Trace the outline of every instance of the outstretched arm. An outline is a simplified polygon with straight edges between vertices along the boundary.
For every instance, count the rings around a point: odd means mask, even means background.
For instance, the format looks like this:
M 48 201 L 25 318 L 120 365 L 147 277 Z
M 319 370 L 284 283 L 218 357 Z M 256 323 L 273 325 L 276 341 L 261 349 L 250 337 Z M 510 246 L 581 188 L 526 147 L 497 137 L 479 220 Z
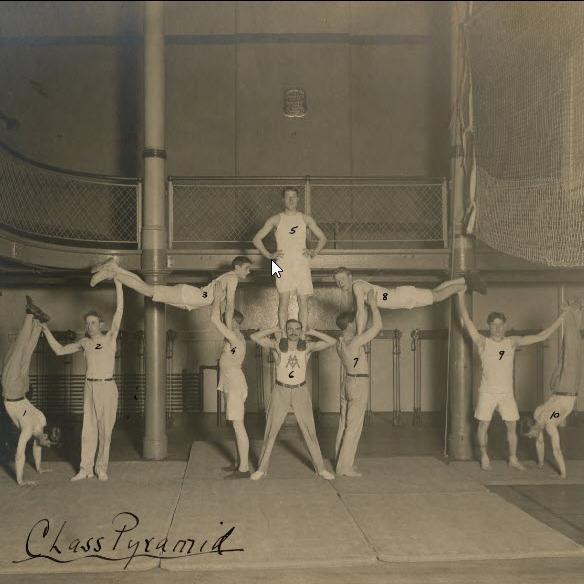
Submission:
M 367 295 L 368 303 L 371 308 L 372 314 L 372 326 L 363 333 L 355 337 L 351 342 L 351 344 L 358 347 L 366 344 L 373 340 L 379 333 L 382 327 L 382 321 L 380 312 L 377 304 L 375 291 L 372 288 Z
M 108 333 L 113 339 L 117 338 L 121 324 L 123 314 L 124 304 L 123 286 L 121 282 L 114 276 L 114 282 L 116 289 L 116 310 L 114 314 L 110 331 Z
M 533 344 L 547 340 L 560 326 L 562 322 L 564 314 L 562 314 L 548 328 L 536 335 L 531 335 L 520 337 L 511 337 L 512 341 L 514 342 L 515 346 L 525 346 Z
M 482 350 L 484 347 L 484 337 L 479 333 L 469 315 L 464 297 L 464 291 L 460 291 L 458 294 L 458 310 L 461 317 L 463 321 L 464 325 L 468 332 L 473 342 Z
M 220 314 L 219 305 L 216 305 L 213 310 L 211 317 L 211 321 L 213 324 L 219 331 L 231 344 L 233 347 L 238 341 L 238 339 L 234 332 L 229 328 L 221 321 Z
M 365 307 L 365 292 L 358 286 L 353 288 L 354 295 L 355 299 L 356 317 L 356 329 L 357 335 L 361 335 L 364 331 L 366 326 L 367 320 L 367 313 Z
M 277 251 L 273 254 L 269 252 L 263 244 L 263 240 L 270 232 L 276 225 L 276 219 L 279 217 L 276 215 L 269 218 L 261 229 L 257 232 L 252 241 L 254 245 L 266 259 L 276 259 L 281 256 L 281 251 Z
M 252 341 L 267 349 L 276 349 L 278 345 L 277 345 L 276 341 L 266 338 L 273 334 L 277 333 L 281 331 L 280 326 L 273 328 L 255 332 L 250 337 Z
M 311 342 L 309 345 L 309 349 L 311 353 L 321 351 L 326 349 L 336 344 L 336 339 L 322 332 L 312 329 L 308 330 L 306 334 L 315 337 L 321 341 L 315 342 Z
M 326 236 L 317 224 L 313 218 L 309 216 L 305 216 L 305 220 L 307 225 L 314 235 L 317 237 L 318 241 L 316 248 L 312 250 L 307 250 L 307 255 L 314 257 L 320 253 L 322 249 L 326 246 L 327 240 Z
M 233 316 L 234 312 L 235 294 L 238 282 L 236 277 L 229 277 L 227 284 L 226 295 L 225 322 L 228 329 L 231 330 Z
M 80 342 L 77 342 L 63 346 L 56 339 L 46 324 L 47 323 L 42 323 L 42 328 L 48 343 L 51 348 L 56 355 L 61 356 L 76 353 L 82 349 Z

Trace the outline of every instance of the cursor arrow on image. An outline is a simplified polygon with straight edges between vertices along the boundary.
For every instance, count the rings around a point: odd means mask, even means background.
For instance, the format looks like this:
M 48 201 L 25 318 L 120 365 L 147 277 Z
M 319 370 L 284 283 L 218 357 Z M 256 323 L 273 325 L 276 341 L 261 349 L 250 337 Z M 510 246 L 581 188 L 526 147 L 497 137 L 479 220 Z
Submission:
M 281 272 L 283 272 L 282 268 L 280 268 L 276 262 L 272 260 L 271 261 L 271 274 L 272 276 L 276 275 L 279 279 L 281 276 Z

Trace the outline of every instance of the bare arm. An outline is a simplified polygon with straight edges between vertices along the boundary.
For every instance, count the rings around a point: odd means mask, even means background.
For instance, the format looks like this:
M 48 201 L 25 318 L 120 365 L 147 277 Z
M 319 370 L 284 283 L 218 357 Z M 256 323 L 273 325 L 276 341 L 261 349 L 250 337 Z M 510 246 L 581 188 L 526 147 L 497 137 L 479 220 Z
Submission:
M 379 333 L 382 327 L 382 321 L 381 316 L 376 299 L 375 291 L 372 289 L 368 294 L 368 302 L 372 312 L 372 326 L 363 333 L 355 337 L 351 342 L 352 345 L 359 347 L 368 343 L 374 339 Z
M 108 334 L 111 338 L 116 339 L 118 335 L 121 324 L 123 314 L 124 304 L 123 285 L 114 277 L 114 282 L 116 289 L 116 310 L 113 317 L 111 328 Z
M 231 344 L 233 347 L 238 342 L 238 338 L 233 331 L 226 326 L 221 320 L 220 316 L 219 305 L 217 305 L 213 312 L 211 316 L 211 321 L 213 324 L 219 331 Z
M 364 331 L 366 326 L 367 320 L 367 313 L 365 307 L 365 293 L 360 287 L 354 288 L 354 292 L 356 313 L 356 319 L 357 335 L 361 335 Z
M 225 322 L 228 329 L 231 330 L 233 316 L 234 312 L 235 294 L 238 282 L 236 277 L 230 277 L 227 284 L 226 297 Z
M 546 329 L 536 335 L 531 335 L 520 337 L 511 337 L 513 343 L 517 346 L 526 346 L 547 340 L 557 329 L 561 325 L 563 318 L 563 314 Z
M 263 244 L 263 240 L 270 232 L 273 229 L 277 226 L 277 219 L 279 219 L 279 215 L 275 215 L 268 219 L 262 228 L 257 232 L 252 241 L 254 245 L 266 259 L 276 259 L 281 256 L 281 252 L 277 251 L 273 254 L 269 252 Z
M 250 338 L 254 342 L 267 349 L 277 349 L 278 345 L 276 341 L 268 339 L 267 337 L 280 331 L 279 326 L 271 329 L 268 329 L 251 334 Z
M 309 345 L 310 349 L 309 350 L 311 353 L 321 351 L 326 349 L 336 344 L 336 339 L 322 332 L 315 330 L 309 330 L 306 334 L 314 337 L 321 340 L 318 342 L 311 342 Z
M 48 343 L 51 348 L 56 355 L 62 356 L 75 353 L 83 349 L 80 343 L 81 342 L 77 342 L 63 346 L 57 341 L 48 327 L 46 323 L 42 323 L 42 328 Z
M 464 298 L 464 291 L 458 292 L 458 310 L 461 317 L 463 321 L 464 325 L 468 332 L 473 342 L 482 350 L 484 347 L 484 337 L 479 333 L 469 315 Z
M 314 235 L 317 237 L 318 241 L 316 248 L 313 250 L 307 250 L 309 255 L 313 257 L 319 254 L 326 245 L 327 239 L 324 233 L 317 224 L 313 218 L 309 216 L 305 216 L 305 220 L 307 225 Z

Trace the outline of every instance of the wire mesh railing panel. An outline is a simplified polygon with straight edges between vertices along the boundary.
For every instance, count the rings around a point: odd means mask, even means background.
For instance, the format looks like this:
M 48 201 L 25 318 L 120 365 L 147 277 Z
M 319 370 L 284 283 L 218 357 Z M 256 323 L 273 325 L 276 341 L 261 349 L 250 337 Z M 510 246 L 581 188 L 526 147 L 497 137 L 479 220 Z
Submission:
M 368 182 L 351 181 L 352 182 L 327 184 L 319 182 L 311 184 L 311 206 L 312 216 L 327 236 L 328 240 L 327 247 L 355 247 L 359 244 L 365 244 L 371 247 L 385 246 L 392 247 L 403 244 L 424 243 L 443 244 L 445 237 L 443 215 L 443 196 L 442 183 L 398 183 L 390 181 Z
M 269 179 L 257 180 L 244 178 L 203 180 L 183 178 L 172 181 L 173 201 L 173 244 L 201 247 L 250 247 L 253 237 L 269 217 L 282 211 L 282 193 L 285 186 L 292 186 L 298 189 L 299 197 L 298 209 L 312 215 L 327 237 L 329 248 L 358 247 L 396 247 L 409 244 L 430 244 L 443 245 L 446 237 L 444 220 L 446 199 L 443 180 L 397 181 L 390 179 L 305 179 L 287 180 Z M 273 242 L 268 238 L 265 242 L 269 248 Z
M 288 186 L 296 188 L 299 196 L 298 210 L 305 211 L 304 182 L 273 180 L 245 180 L 215 179 L 211 180 L 175 179 L 173 183 L 173 243 L 184 244 L 210 244 L 216 247 L 227 246 L 233 244 L 245 244 L 250 248 L 253 237 L 269 217 L 282 211 L 283 189 Z
M 28 236 L 63 243 L 90 244 L 95 246 L 116 244 L 135 245 L 137 240 L 138 181 L 130 179 L 111 179 L 58 171 L 28 161 L 6 147 L 0 144 L 0 225 L 12 231 Z

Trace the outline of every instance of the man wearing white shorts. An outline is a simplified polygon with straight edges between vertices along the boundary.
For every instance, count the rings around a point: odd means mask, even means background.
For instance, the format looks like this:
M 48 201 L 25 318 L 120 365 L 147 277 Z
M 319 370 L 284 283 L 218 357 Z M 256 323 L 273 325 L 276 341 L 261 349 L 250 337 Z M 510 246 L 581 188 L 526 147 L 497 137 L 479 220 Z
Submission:
M 501 312 L 491 312 L 486 320 L 490 330 L 490 336 L 486 337 L 479 333 L 469 316 L 465 303 L 463 290 L 458 293 L 459 303 L 459 311 L 465 326 L 478 350 L 482 364 L 482 376 L 479 392 L 478 403 L 475 410 L 475 417 L 478 421 L 478 439 L 481 456 L 481 469 L 491 470 L 490 461 L 487 452 L 487 440 L 488 430 L 494 410 L 498 410 L 507 428 L 507 438 L 510 452 L 509 465 L 519 470 L 525 470 L 517 458 L 517 444 L 516 423 L 519 418 L 519 413 L 514 395 L 513 375 L 515 348 L 545 341 L 561 325 L 562 315 L 549 327 L 537 335 L 506 337 L 506 316 Z
M 252 341 L 267 349 L 275 351 L 276 357 L 276 383 L 272 390 L 261 456 L 258 470 L 251 475 L 251 480 L 259 480 L 267 474 L 271 453 L 281 427 L 291 407 L 292 408 L 310 454 L 316 472 L 323 478 L 331 481 L 335 476 L 325 468 L 316 433 L 311 397 L 306 384 L 306 372 L 309 358 L 313 352 L 317 352 L 333 346 L 336 342 L 334 338 L 316 330 L 309 330 L 306 334 L 317 338 L 318 342 L 299 343 L 302 326 L 296 319 L 290 319 L 286 324 L 286 343 L 278 342 L 267 337 L 280 333 L 280 329 L 276 328 L 259 331 L 251 335 Z
M 115 276 L 114 281 L 116 289 L 116 308 L 110 331 L 103 333 L 102 328 L 105 322 L 97 312 L 91 311 L 85 315 L 86 336 L 79 341 L 63 346 L 54 337 L 46 324 L 42 325 L 47 340 L 54 353 L 60 356 L 76 353 L 83 350 L 87 366 L 84 393 L 84 405 L 80 470 L 70 481 L 76 481 L 94 477 L 94 465 L 97 476 L 100 481 L 108 480 L 107 472 L 112 431 L 115 424 L 118 404 L 118 390 L 113 377 L 115 365 L 116 344 L 123 313 L 123 286 Z
M 410 309 L 427 306 L 444 300 L 465 289 L 467 283 L 480 293 L 486 293 L 486 287 L 476 274 L 472 274 L 453 280 L 446 281 L 433 289 L 425 289 L 412 286 L 402 286 L 387 289 L 362 280 L 354 280 L 351 271 L 341 266 L 334 273 L 335 282 L 345 296 L 345 306 L 351 305 L 346 299 L 355 299 L 357 334 L 362 334 L 365 328 L 367 316 L 365 308 L 369 291 L 373 289 L 376 295 L 377 304 L 380 309 Z
M 211 316 L 212 322 L 225 339 L 223 350 L 219 362 L 219 383 L 217 390 L 223 392 L 226 404 L 226 419 L 232 422 L 236 437 L 237 451 L 239 464 L 228 478 L 249 478 L 249 439 L 244 425 L 245 403 L 248 393 L 248 388 L 242 366 L 246 353 L 246 340 L 239 329 L 244 317 L 238 310 L 234 312 L 233 321 L 230 329 L 221 321 L 219 308 L 217 304 Z
M 35 485 L 36 481 L 26 481 L 23 478 L 27 443 L 33 438 L 32 452 L 37 473 L 41 473 L 42 446 L 52 446 L 44 430 L 47 423 L 44 414 L 31 403 L 26 397 L 29 387 L 29 372 L 30 362 L 38 341 L 41 331 L 41 323 L 47 322 L 49 318 L 41 309 L 35 306 L 29 296 L 27 296 L 26 316 L 24 323 L 6 356 L 2 373 L 2 384 L 4 404 L 7 413 L 11 420 L 20 432 L 15 459 L 15 471 L 17 483 L 21 486 L 28 485 Z
M 255 246 L 265 258 L 277 261 L 282 271 L 276 279 L 276 285 L 279 297 L 278 320 L 283 337 L 286 335 L 286 323 L 289 316 L 288 312 L 291 293 L 296 293 L 298 301 L 298 320 L 302 323 L 303 336 L 308 327 L 308 298 L 313 295 L 313 287 L 310 268 L 310 259 L 315 257 L 326 246 L 327 238 L 312 217 L 297 211 L 298 193 L 295 188 L 287 187 L 283 192 L 285 211 L 270 217 L 254 237 L 253 242 Z M 261 241 L 274 229 L 277 251 L 271 254 Z M 308 229 L 318 238 L 318 243 L 315 249 L 308 249 L 306 239 Z
M 553 454 L 559 469 L 561 478 L 566 478 L 566 467 L 560 443 L 560 437 L 558 427 L 563 424 L 575 407 L 582 376 L 581 343 L 582 305 L 581 299 L 573 299 L 564 307 L 564 333 L 560 358 L 551 380 L 552 395 L 534 411 L 534 424 L 526 435 L 536 439 L 536 448 L 539 468 L 543 468 L 545 453 L 544 435 L 542 430 L 546 429 L 551 441 Z
M 115 276 L 119 282 L 145 296 L 150 297 L 155 301 L 186 310 L 193 310 L 219 303 L 221 313 L 224 317 L 228 327 L 230 327 L 233 319 L 235 296 L 237 286 L 239 282 L 247 278 L 251 269 L 251 260 L 243 256 L 237 256 L 232 262 L 232 271 L 223 274 L 204 287 L 200 288 L 186 284 L 181 284 L 170 286 L 148 284 L 137 275 L 119 266 L 113 258 L 93 269 L 94 273 L 91 282 L 91 287 L 106 279 L 111 279 Z

